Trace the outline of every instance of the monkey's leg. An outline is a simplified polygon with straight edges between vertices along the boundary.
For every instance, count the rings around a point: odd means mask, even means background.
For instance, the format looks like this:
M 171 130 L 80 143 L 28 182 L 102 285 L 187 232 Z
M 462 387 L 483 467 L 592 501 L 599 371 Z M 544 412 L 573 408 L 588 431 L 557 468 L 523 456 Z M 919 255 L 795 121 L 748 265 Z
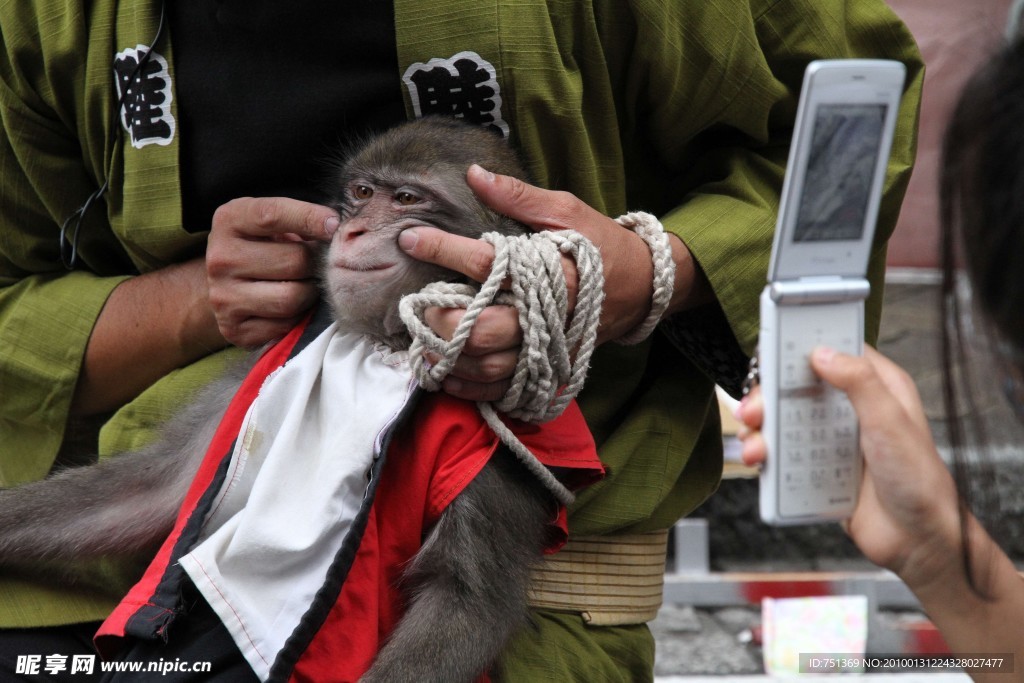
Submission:
M 226 378 L 215 383 L 180 415 L 168 424 L 159 440 L 147 448 L 90 465 L 68 469 L 43 480 L 0 491 L 0 567 L 64 574 L 64 568 L 111 553 L 128 554 L 150 549 L 170 531 L 181 503 L 220 418 L 227 400 L 237 387 L 238 378 Z
M 540 559 L 552 509 L 550 500 L 538 481 L 526 472 L 509 452 L 502 450 L 446 509 L 405 576 L 411 588 L 411 605 L 362 682 L 408 681 L 450 683 L 473 680 L 493 663 L 512 634 L 528 621 L 527 592 L 532 568 Z

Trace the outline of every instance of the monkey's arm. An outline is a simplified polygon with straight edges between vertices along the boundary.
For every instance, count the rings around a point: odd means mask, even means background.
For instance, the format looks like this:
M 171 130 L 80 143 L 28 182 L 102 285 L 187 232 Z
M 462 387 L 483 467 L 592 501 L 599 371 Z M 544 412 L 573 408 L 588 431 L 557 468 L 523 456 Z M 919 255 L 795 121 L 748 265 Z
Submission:
M 460 495 L 446 508 L 404 577 L 402 589 L 410 595 L 409 607 L 368 673 L 361 679 L 365 683 L 404 681 L 451 683 L 474 680 L 497 658 L 510 636 L 527 622 L 526 594 L 532 566 L 540 559 L 552 503 L 537 481 L 502 447 Z

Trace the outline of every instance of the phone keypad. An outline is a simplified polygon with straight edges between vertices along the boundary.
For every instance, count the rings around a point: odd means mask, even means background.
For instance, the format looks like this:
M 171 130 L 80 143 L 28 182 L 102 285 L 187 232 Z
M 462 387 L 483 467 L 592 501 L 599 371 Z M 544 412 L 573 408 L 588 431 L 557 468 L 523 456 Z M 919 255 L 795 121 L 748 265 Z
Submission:
M 858 426 L 855 413 L 845 393 L 828 386 L 813 373 L 808 357 L 815 346 L 824 345 L 849 352 L 859 351 L 859 317 L 853 315 L 823 316 L 814 314 L 814 307 L 796 307 L 780 329 L 787 331 L 779 346 L 779 401 L 778 440 L 781 463 L 780 514 L 790 516 L 848 508 L 853 502 L 860 479 Z
M 831 479 L 846 488 L 845 481 L 857 475 L 852 465 L 858 444 L 856 423 L 852 408 L 845 396 L 839 392 L 822 388 L 807 395 L 789 397 L 783 400 L 780 421 L 784 426 L 780 433 L 780 449 L 787 465 L 784 469 L 783 483 L 794 488 L 821 488 Z

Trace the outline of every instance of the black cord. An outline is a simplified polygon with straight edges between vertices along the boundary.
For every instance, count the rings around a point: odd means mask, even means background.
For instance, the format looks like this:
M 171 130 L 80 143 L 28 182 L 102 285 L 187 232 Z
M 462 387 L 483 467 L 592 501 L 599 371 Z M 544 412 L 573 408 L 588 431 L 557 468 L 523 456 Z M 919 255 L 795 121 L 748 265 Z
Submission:
M 68 270 L 73 270 L 77 262 L 79 236 L 85 216 L 94 203 L 101 198 L 109 188 L 109 176 L 103 182 L 99 188 L 89 195 L 83 204 L 63 221 L 59 235 L 59 252 L 62 265 Z M 158 28 L 146 52 L 138 58 L 138 62 L 131 72 L 127 80 L 127 84 L 132 84 L 149 62 L 153 51 L 164 30 L 165 20 L 165 4 L 161 2 Z M 125 86 L 122 91 L 115 107 L 111 124 L 119 142 L 123 142 L 122 125 L 120 119 L 129 88 Z M 118 145 L 115 143 L 112 154 L 116 154 Z M 71 226 L 71 235 L 68 239 L 69 226 Z M 114 165 L 112 157 L 110 165 Z

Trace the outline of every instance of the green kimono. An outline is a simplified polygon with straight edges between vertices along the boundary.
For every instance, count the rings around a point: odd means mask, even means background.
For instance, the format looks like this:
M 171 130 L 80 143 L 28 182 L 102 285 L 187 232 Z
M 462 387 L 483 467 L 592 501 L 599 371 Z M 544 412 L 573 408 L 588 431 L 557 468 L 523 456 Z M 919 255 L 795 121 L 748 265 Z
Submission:
M 903 60 L 909 72 L 870 274 L 869 340 L 877 334 L 885 244 L 893 228 L 912 165 L 923 68 L 911 35 L 881 0 L 505 0 L 487 3 L 395 1 L 399 74 L 409 116 L 428 113 L 432 100 L 424 88 L 467 66 L 479 72 L 480 98 L 525 158 L 537 185 L 569 191 L 610 217 L 635 209 L 652 212 L 689 247 L 712 285 L 719 307 L 708 314 L 724 321 L 742 350 L 750 353 L 756 340 L 758 295 L 764 283 L 789 136 L 804 66 L 813 58 L 867 57 Z M 206 237 L 182 229 L 175 108 L 173 35 L 156 46 L 167 81 L 169 134 L 155 143 L 123 144 L 113 132 L 113 55 L 149 41 L 156 32 L 159 2 L 96 0 L 90 3 L 69 2 L 61 13 L 44 11 L 44 3 L 0 2 L 0 119 L 0 479 L 9 486 L 46 476 L 66 439 L 69 406 L 90 331 L 110 291 L 126 278 L 202 254 Z M 638 348 L 607 344 L 596 353 L 581 404 L 610 473 L 605 480 L 583 492 L 569 514 L 574 535 L 666 529 L 712 493 L 721 473 L 721 443 L 712 379 L 659 333 Z M 547 612 L 513 644 L 502 670 L 512 680 L 640 680 L 651 677 L 652 641 L 645 626 L 588 627 L 574 614 Z M 141 445 L 161 421 L 238 351 L 224 351 L 174 371 L 107 419 L 93 448 L 102 458 Z M 100 619 L 115 602 L 113 596 L 3 576 L 0 580 L 0 626 L 39 626 Z M 111 183 L 102 209 L 89 212 L 82 228 L 78 270 L 64 271 L 57 249 L 60 225 L 105 178 Z

